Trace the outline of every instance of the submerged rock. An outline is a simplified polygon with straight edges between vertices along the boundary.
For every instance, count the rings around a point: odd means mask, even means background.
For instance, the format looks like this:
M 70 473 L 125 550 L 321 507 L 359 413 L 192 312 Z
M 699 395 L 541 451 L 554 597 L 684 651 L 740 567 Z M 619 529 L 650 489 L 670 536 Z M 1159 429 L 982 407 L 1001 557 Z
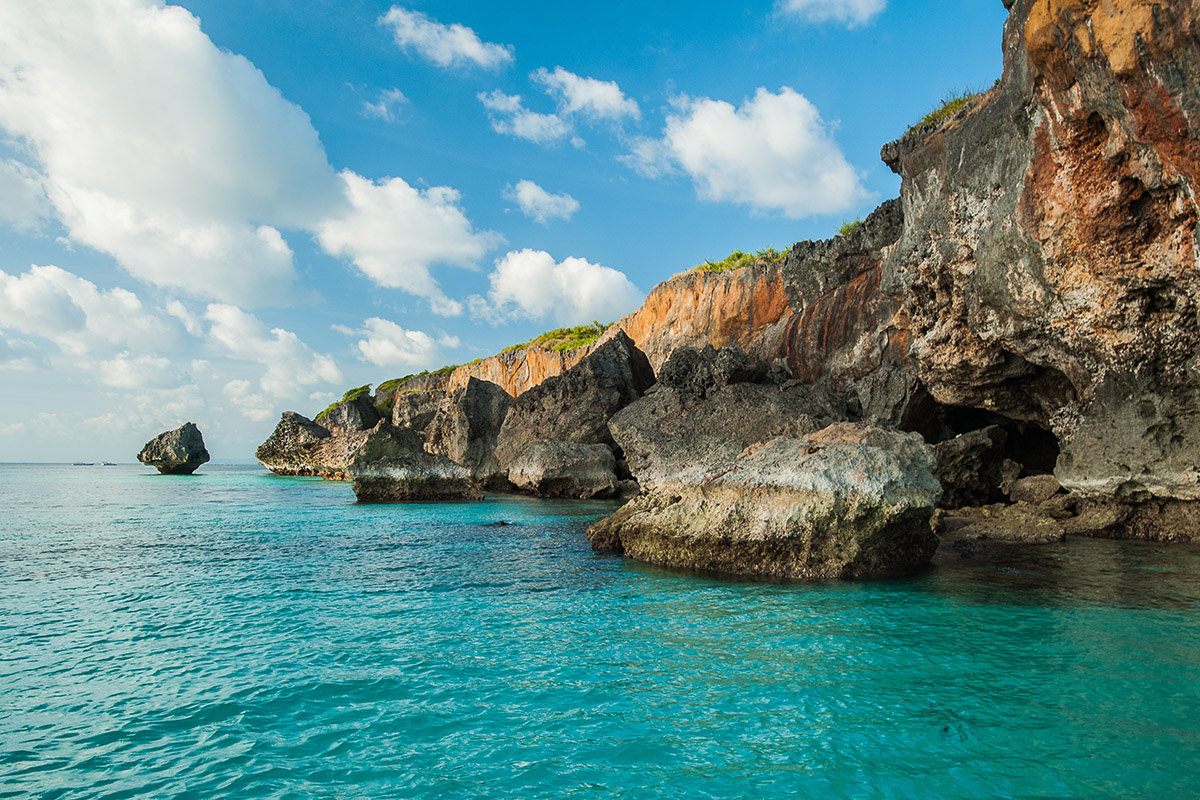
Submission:
M 137 456 L 139 461 L 154 467 L 162 474 L 186 475 L 191 474 L 201 465 L 209 461 L 211 457 L 205 447 L 201 432 L 193 422 L 187 422 L 179 428 L 161 433 L 146 444 Z
M 1064 525 L 1044 510 L 1024 502 L 1009 505 L 995 504 L 979 507 L 963 507 L 946 513 L 942 520 L 944 538 L 957 540 L 973 540 L 984 539 L 1033 543 L 1062 541 L 1065 537 Z
M 911 570 L 929 562 L 938 544 L 928 524 L 941 489 L 933 474 L 934 462 L 930 449 L 917 435 L 841 423 L 799 438 L 776 438 L 747 448 L 732 458 L 719 458 L 668 480 L 660 478 L 658 484 L 588 530 L 593 549 L 616 552 L 657 565 L 708 570 L 734 574 L 799 579 L 844 578 Z

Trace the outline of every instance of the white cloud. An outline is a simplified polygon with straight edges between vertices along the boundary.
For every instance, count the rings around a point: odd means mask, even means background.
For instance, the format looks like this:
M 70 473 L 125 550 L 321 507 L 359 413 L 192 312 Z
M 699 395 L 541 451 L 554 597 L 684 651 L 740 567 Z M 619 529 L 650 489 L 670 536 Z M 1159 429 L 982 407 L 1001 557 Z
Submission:
M 499 90 L 495 90 L 489 93 L 479 93 L 477 97 L 488 111 L 492 128 L 498 133 L 513 136 L 544 145 L 554 143 L 570 137 L 576 146 L 582 146 L 583 141 L 573 136 L 574 129 L 572 124 L 555 114 L 544 114 L 531 111 L 523 106 L 520 95 L 508 95 Z
M 521 180 L 514 186 L 508 186 L 504 193 L 504 198 L 516 203 L 524 215 L 544 225 L 551 219 L 559 219 L 568 220 L 581 206 L 570 194 L 552 194 L 531 180 Z
M 865 24 L 882 12 L 886 5 L 886 0 L 780 0 L 776 8 L 785 15 L 793 15 L 810 22 L 824 22 L 829 21 L 845 23 L 849 28 Z
M 487 69 L 496 69 L 514 60 L 512 46 L 483 42 L 473 29 L 458 23 L 448 25 L 440 23 L 423 13 L 394 6 L 380 18 L 379 23 L 391 29 L 396 44 L 405 51 L 414 51 L 441 67 L 474 65 Z
M 333 358 L 316 352 L 291 332 L 280 328 L 268 329 L 257 317 L 239 308 L 224 304 L 209 304 L 204 317 L 211 323 L 209 338 L 230 357 L 263 365 L 266 369 L 259 383 L 261 390 L 268 395 L 275 397 L 294 396 L 299 388 L 325 383 L 338 385 L 342 380 L 342 375 Z
M 50 215 L 51 211 L 49 202 L 44 190 L 41 177 L 37 172 L 26 165 L 11 159 L 0 159 L 0 222 L 5 222 L 20 230 L 39 228 Z
M 743 204 L 762 211 L 778 211 L 791 218 L 847 211 L 869 197 L 856 170 L 846 160 L 816 108 L 806 98 L 786 86 L 776 94 L 761 88 L 738 108 L 724 101 L 683 97 L 675 100 L 675 111 L 668 115 L 662 140 L 641 140 L 624 161 L 651 178 L 680 167 L 694 180 L 699 198 Z
M 408 102 L 406 97 L 400 90 L 393 87 L 379 93 L 378 100 L 374 103 L 364 101 L 362 113 L 367 117 L 389 123 L 394 123 L 399 121 L 402 109 Z
M 77 355 L 123 347 L 139 348 L 152 344 L 160 350 L 178 346 L 180 337 L 177 327 L 162 317 L 147 310 L 135 294 L 120 288 L 101 290 L 93 283 L 55 266 L 34 266 L 24 275 L 12 275 L 0 270 L 0 328 L 50 340 L 66 353 Z
M 223 395 L 246 417 L 256 422 L 264 422 L 272 418 L 275 414 L 275 403 L 261 392 L 255 392 L 250 381 L 243 379 L 234 379 L 225 384 L 222 390 Z
M 188 384 L 191 380 L 174 366 L 170 360 L 159 356 L 143 354 L 135 355 L 126 351 L 109 360 L 101 362 L 98 366 L 101 383 L 111 387 L 136 390 L 149 389 L 166 389 Z
M 640 109 L 635 101 L 626 97 L 616 82 L 581 77 L 558 66 L 551 72 L 542 67 L 529 76 L 532 80 L 543 85 L 548 93 L 558 101 L 560 115 L 579 114 L 593 120 L 605 119 L 618 122 L 626 117 L 640 119 Z
M 0 127 L 28 147 L 45 182 L 47 194 L 71 239 L 111 254 L 123 267 L 142 280 L 198 296 L 250 303 L 279 300 L 294 277 L 291 252 L 279 229 L 310 226 L 340 199 L 336 179 L 307 115 L 281 95 L 247 59 L 216 48 L 187 9 L 144 0 L 41 0 L 37 3 L 0 3 Z
M 0 370 L 19 371 L 28 371 L 36 369 L 46 363 L 43 355 L 34 343 L 25 340 L 0 336 Z
M 450 187 L 435 187 L 419 190 L 399 178 L 385 179 L 377 183 L 346 170 L 342 175 L 349 209 L 342 215 L 325 221 L 318 228 L 318 239 L 322 247 L 332 255 L 349 258 L 368 277 L 380 285 L 400 289 L 428 300 L 436 313 L 451 316 L 461 313 L 461 304 L 446 297 L 430 273 L 433 264 L 471 266 L 490 249 L 503 241 L 497 233 L 475 231 L 459 205 L 460 195 Z
M 495 270 L 489 275 L 491 286 L 486 303 L 476 301 L 474 310 L 482 316 L 539 319 L 552 318 L 562 325 L 572 325 L 597 320 L 615 319 L 635 309 L 645 296 L 622 272 L 572 256 L 558 263 L 549 253 L 528 249 L 510 252 L 495 262 Z
M 370 318 L 364 321 L 364 330 L 357 332 L 365 336 L 356 343 L 361 360 L 382 367 L 396 367 L 408 369 L 418 369 L 435 367 L 444 363 L 443 349 L 457 349 L 461 344 L 457 337 L 443 335 L 436 338 L 425 332 L 405 329 L 394 322 L 379 318 Z

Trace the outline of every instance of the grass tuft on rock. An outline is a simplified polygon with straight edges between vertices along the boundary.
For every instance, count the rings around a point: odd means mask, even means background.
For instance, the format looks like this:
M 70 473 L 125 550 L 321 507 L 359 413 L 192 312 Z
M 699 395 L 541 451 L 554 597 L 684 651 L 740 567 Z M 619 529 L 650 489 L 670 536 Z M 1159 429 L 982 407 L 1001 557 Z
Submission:
M 937 107 L 927 113 L 917 122 L 908 129 L 908 134 L 928 126 L 939 126 L 982 97 L 987 92 L 983 91 L 973 92 L 970 88 L 959 91 L 949 91 Z
M 862 218 L 857 218 L 851 221 L 849 220 L 843 220 L 842 224 L 838 227 L 837 232 L 838 236 L 848 236 L 862 224 Z
M 500 353 L 505 353 L 532 347 L 561 352 L 571 352 L 595 343 L 613 323 L 602 323 L 595 321 L 591 323 L 568 328 L 560 328 L 545 332 L 531 340 L 506 347 Z
M 719 273 L 739 269 L 759 263 L 771 263 L 779 261 L 786 255 L 786 251 L 778 251 L 773 247 L 767 247 L 752 254 L 735 249 L 729 256 L 717 262 L 706 260 L 704 264 L 695 266 L 690 272 L 713 273 Z
M 318 420 L 330 412 L 341 403 L 356 400 L 370 393 L 371 389 L 370 383 L 362 386 L 353 388 L 346 391 L 341 399 L 332 403 L 317 415 L 314 419 Z

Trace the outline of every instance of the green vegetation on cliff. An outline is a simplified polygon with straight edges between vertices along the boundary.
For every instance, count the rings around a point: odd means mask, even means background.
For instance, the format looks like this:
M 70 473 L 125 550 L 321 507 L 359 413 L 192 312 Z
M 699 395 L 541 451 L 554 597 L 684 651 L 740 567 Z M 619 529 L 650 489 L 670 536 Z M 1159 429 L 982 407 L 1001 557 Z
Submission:
M 561 328 L 548 331 L 526 342 L 514 344 L 504 348 L 501 352 L 504 353 L 526 348 L 533 347 L 560 352 L 568 352 L 577 350 L 595 343 L 600 337 L 613 323 L 594 322 L 569 328 Z
M 370 393 L 371 387 L 370 383 L 362 386 L 353 388 L 346 391 L 341 399 L 332 403 L 319 413 L 313 420 L 318 420 L 323 416 L 331 411 L 338 405 L 344 402 L 353 401 Z
M 939 106 L 927 113 L 917 122 L 908 129 L 908 134 L 927 126 L 939 125 L 954 116 L 961 110 L 969 106 L 986 94 L 988 90 L 976 91 L 967 88 L 960 91 L 956 90 L 948 92 L 941 102 Z M 995 84 L 999 84 L 998 78 Z
M 695 267 L 689 272 L 718 273 L 738 269 L 758 263 L 771 263 L 779 261 L 786 255 L 786 251 L 781 252 L 772 247 L 767 247 L 752 254 L 735 249 L 730 255 L 718 262 L 707 261 Z
M 849 220 L 844 220 L 837 230 L 838 236 L 846 236 L 852 233 L 862 222 L 862 218 L 857 218 L 851 221 Z

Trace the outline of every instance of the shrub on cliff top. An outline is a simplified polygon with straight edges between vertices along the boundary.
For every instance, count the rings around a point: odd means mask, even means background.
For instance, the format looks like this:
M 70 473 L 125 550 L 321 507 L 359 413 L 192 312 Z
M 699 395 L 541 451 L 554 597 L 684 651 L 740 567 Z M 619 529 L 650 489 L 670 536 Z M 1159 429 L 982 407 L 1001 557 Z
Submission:
M 782 260 L 786 253 L 778 251 L 773 247 L 768 247 L 751 254 L 735 249 L 730 255 L 718 262 L 707 261 L 689 271 L 693 272 L 718 273 L 738 269 L 758 263 L 772 263 Z
M 509 352 L 530 347 L 535 347 L 560 352 L 574 351 L 595 343 L 600 337 L 613 323 L 601 323 L 596 320 L 591 323 L 568 328 L 562 328 L 548 331 L 526 342 L 511 345 L 503 349 L 501 353 Z
M 852 221 L 844 220 L 837 230 L 838 236 L 846 236 L 853 232 L 862 222 L 862 218 L 857 218 Z
M 926 114 L 916 123 L 908 129 L 909 133 L 926 126 L 939 125 L 950 118 L 982 96 L 985 92 L 975 92 L 969 89 L 965 89 L 961 91 L 951 91 L 944 97 L 939 106 Z

